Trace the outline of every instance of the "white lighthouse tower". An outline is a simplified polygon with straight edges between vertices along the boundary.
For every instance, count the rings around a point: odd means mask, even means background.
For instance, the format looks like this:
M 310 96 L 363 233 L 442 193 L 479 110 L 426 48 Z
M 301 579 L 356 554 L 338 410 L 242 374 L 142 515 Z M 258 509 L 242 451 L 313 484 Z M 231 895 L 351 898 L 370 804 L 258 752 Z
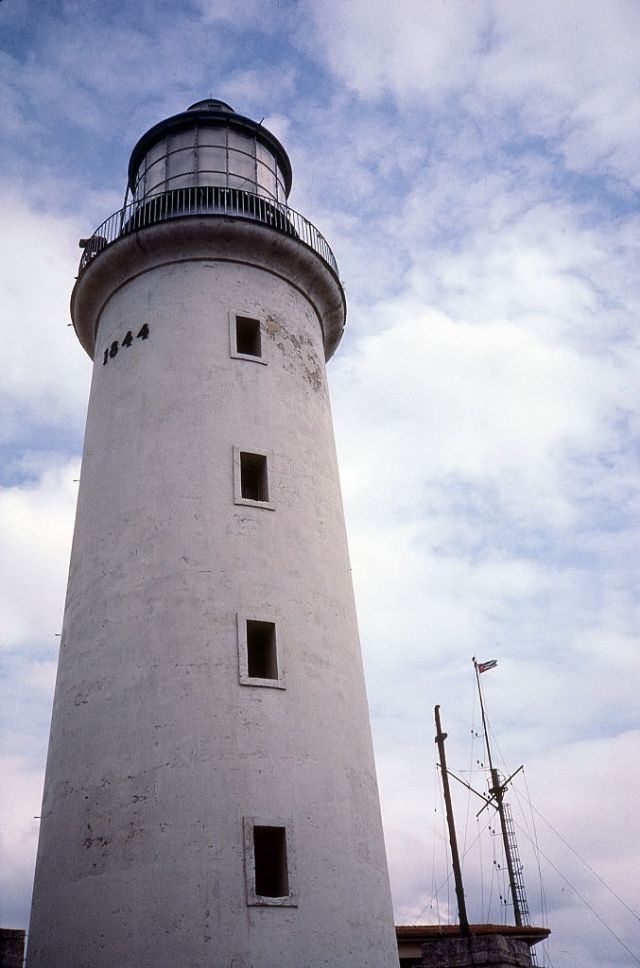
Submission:
M 72 303 L 73 324 L 94 368 L 49 750 L 28 954 L 28 968 L 390 968 L 398 963 L 324 363 L 340 340 L 346 307 L 332 252 L 316 228 L 286 205 L 292 172 L 286 153 L 274 135 L 221 102 L 207 99 L 151 128 L 134 147 L 129 167 L 128 202 L 86 241 Z

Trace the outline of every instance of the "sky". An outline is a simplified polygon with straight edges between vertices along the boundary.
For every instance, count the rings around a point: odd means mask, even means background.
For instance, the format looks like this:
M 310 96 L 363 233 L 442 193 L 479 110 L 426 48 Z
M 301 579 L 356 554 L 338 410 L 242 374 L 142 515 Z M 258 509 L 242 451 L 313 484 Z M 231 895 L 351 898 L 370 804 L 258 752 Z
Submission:
M 638 705 L 639 365 L 640 5 L 633 0 L 269 0 L 0 0 L 1 195 L 0 358 L 0 925 L 27 927 L 49 722 L 91 366 L 70 328 L 68 303 L 79 256 L 78 242 L 122 204 L 129 150 L 149 126 L 207 96 L 217 97 L 265 125 L 285 144 L 294 168 L 290 204 L 320 228 L 336 253 L 348 303 L 347 329 L 329 374 L 395 911 L 399 923 L 434 923 L 456 919 L 435 757 L 433 706 L 441 704 L 450 769 L 482 791 L 486 788 L 471 656 L 499 661 L 482 679 L 498 764 L 505 775 L 525 764 L 509 791 L 533 921 L 552 928 L 539 962 L 560 968 L 640 965 Z M 455 784 L 470 920 L 508 921 L 494 821 L 481 802 Z

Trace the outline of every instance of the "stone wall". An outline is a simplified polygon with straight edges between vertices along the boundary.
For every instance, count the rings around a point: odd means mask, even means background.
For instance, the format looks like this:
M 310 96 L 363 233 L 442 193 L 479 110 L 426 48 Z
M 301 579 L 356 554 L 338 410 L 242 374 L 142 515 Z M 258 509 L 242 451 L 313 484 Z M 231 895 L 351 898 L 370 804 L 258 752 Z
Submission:
M 422 968 L 471 968 L 477 966 L 488 968 L 531 968 L 531 958 L 528 944 L 524 941 L 497 935 L 466 937 L 430 941 L 422 946 Z
M 24 930 L 0 928 L 0 968 L 22 968 L 23 964 L 24 956 L 25 934 Z

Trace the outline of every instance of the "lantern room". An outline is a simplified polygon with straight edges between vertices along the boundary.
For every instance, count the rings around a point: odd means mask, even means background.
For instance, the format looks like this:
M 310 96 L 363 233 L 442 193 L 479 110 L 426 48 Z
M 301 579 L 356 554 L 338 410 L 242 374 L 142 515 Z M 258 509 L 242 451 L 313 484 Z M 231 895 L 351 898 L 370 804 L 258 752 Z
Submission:
M 135 145 L 130 159 L 128 189 L 134 202 L 140 203 L 156 195 L 179 189 L 199 187 L 215 187 L 241 190 L 277 202 L 286 202 L 291 185 L 291 167 L 288 156 L 279 141 L 261 124 L 239 115 L 222 100 L 207 99 L 195 103 L 185 111 L 154 126 Z

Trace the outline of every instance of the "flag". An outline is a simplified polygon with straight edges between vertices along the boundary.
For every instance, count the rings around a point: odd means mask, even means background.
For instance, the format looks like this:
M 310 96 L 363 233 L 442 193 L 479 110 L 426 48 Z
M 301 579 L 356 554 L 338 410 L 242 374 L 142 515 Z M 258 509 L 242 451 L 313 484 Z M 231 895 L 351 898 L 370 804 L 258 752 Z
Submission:
M 493 659 L 488 661 L 480 663 L 477 663 L 477 667 L 479 674 L 492 669 L 497 666 L 497 659 Z

